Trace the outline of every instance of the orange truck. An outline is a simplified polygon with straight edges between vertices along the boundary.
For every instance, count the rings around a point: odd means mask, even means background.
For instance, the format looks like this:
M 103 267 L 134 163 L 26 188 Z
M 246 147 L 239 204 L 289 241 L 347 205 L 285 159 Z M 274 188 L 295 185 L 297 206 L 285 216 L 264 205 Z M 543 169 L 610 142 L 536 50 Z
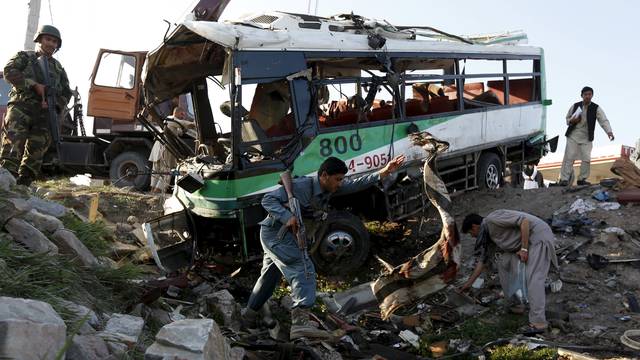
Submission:
M 144 107 L 141 75 L 147 52 L 143 51 L 125 51 L 100 49 L 92 74 L 87 106 L 87 115 L 93 118 L 92 136 L 86 136 L 82 118 L 82 105 L 76 90 L 74 104 L 60 115 L 60 141 L 57 154 L 55 143 L 51 146 L 43 164 L 44 169 L 57 174 L 61 172 L 69 174 L 89 173 L 99 177 L 108 177 L 114 186 L 125 187 L 133 187 L 139 190 L 146 190 L 150 184 L 151 172 L 151 165 L 148 159 L 154 140 L 154 132 L 140 123 L 137 118 Z M 202 0 L 194 5 L 192 11 L 199 19 L 213 21 L 217 20 L 229 0 Z M 179 98 L 155 106 L 154 111 L 162 118 L 170 115 L 173 107 L 177 105 L 186 106 L 192 102 Z M 9 87 L 5 81 L 0 80 L 0 115 L 4 116 Z M 192 148 L 193 143 L 184 140 Z

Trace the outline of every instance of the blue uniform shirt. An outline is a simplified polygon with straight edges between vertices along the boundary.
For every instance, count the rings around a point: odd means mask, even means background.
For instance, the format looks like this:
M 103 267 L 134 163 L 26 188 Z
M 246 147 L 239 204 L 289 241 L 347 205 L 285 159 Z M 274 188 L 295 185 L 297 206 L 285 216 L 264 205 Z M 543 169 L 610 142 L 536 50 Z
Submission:
M 354 179 L 345 178 L 342 184 L 336 193 L 332 194 L 321 189 L 318 177 L 300 177 L 292 179 L 293 193 L 300 203 L 303 218 L 308 219 L 314 219 L 319 212 L 326 212 L 328 208 L 330 198 L 334 195 L 342 195 L 358 191 L 368 187 L 380 180 L 379 172 L 358 177 Z M 259 225 L 274 227 L 280 227 L 288 222 L 293 215 L 288 208 L 288 197 L 285 189 L 282 186 L 277 189 L 266 194 L 262 200 L 262 205 L 269 215 Z

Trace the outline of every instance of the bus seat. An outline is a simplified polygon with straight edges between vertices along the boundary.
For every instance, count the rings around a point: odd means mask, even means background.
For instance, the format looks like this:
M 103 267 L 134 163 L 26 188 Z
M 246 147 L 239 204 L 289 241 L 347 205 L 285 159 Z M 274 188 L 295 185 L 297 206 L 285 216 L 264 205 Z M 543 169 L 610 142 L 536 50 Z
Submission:
M 293 113 L 290 113 L 285 116 L 277 123 L 273 125 L 265 131 L 266 134 L 269 138 L 289 135 L 293 135 L 295 132 L 295 119 Z
M 503 103 L 503 99 L 504 93 L 502 92 L 499 94 L 491 90 L 489 90 L 473 98 L 472 100 L 490 104 L 498 105 L 502 105 Z
M 450 99 L 447 97 L 439 97 L 437 98 L 433 98 L 429 103 L 427 114 L 431 114 L 449 112 L 455 111 L 456 109 L 457 99 Z
M 369 121 L 375 121 L 388 120 L 393 118 L 393 106 L 383 106 L 385 107 L 381 107 L 373 109 L 367 114 L 367 117 Z
M 264 130 L 260 126 L 256 120 L 252 118 L 247 119 L 242 121 L 241 133 L 241 137 L 243 142 L 259 141 L 261 142 L 266 141 L 268 137 Z M 270 143 L 262 143 L 260 144 L 252 145 L 251 147 L 255 148 L 267 156 L 271 155 L 273 151 L 272 147 Z
M 357 109 L 350 109 L 339 113 L 334 117 L 328 117 L 326 121 L 326 126 L 339 126 L 351 124 L 354 124 L 358 122 L 359 112 Z M 361 122 L 366 121 L 366 117 L 362 117 Z
M 295 119 L 293 113 L 289 113 L 278 122 L 265 131 L 267 137 L 271 138 L 287 136 L 293 136 L 296 130 L 295 127 Z M 269 143 L 269 144 L 273 152 L 278 149 L 287 144 L 290 140 L 284 139 L 279 141 Z
M 464 86 L 464 97 L 470 99 L 481 94 L 485 92 L 484 82 L 477 82 L 475 83 L 466 83 Z M 457 89 L 455 85 L 446 86 L 444 91 L 446 96 L 453 100 L 457 98 Z
M 526 78 L 524 79 L 519 79 L 509 80 L 509 104 L 519 104 L 531 101 L 533 92 L 533 78 Z M 504 103 L 504 81 L 502 80 L 487 81 L 488 89 L 494 92 L 502 102 L 500 103 Z
M 391 102 L 381 99 L 374 99 L 371 108 L 374 109 L 375 109 L 383 107 L 391 106 Z
M 406 116 L 415 116 L 424 115 L 428 113 L 429 104 L 427 101 L 423 101 L 418 99 L 406 99 L 405 110 Z

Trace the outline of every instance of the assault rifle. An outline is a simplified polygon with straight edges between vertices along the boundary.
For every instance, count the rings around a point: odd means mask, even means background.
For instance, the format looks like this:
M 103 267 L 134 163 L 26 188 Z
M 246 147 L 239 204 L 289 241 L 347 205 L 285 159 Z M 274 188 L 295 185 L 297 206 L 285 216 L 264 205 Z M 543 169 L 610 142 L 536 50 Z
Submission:
M 293 231 L 296 238 L 299 249 L 300 249 L 304 268 L 305 276 L 308 280 L 310 274 L 308 270 L 308 261 L 310 261 L 307 249 L 306 241 L 307 239 L 306 231 L 302 217 L 300 204 L 298 199 L 294 197 L 293 190 L 291 171 L 289 169 L 280 175 L 281 180 L 287 194 L 288 198 L 289 209 L 296 219 L 298 224 L 297 229 L 290 229 Z M 284 235 L 288 229 L 284 228 L 286 224 L 283 225 Z
M 38 57 L 38 61 L 43 73 L 44 83 L 46 91 L 45 95 L 47 104 L 49 124 L 51 136 L 56 148 L 57 155 L 60 156 L 60 139 L 58 119 L 56 111 L 56 99 L 55 84 L 52 84 L 50 77 L 49 64 L 48 58 L 45 55 Z

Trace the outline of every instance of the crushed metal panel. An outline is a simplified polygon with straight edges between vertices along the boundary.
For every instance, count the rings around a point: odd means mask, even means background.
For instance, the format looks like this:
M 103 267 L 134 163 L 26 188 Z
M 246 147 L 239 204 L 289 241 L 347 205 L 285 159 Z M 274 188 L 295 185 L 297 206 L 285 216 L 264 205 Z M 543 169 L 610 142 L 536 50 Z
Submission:
M 194 33 L 183 26 L 179 26 L 167 39 L 161 46 L 148 54 L 142 77 L 147 102 L 160 102 L 185 92 L 194 81 L 211 76 L 221 75 L 223 70 L 227 52 L 224 47 L 208 41 Z
M 165 272 L 170 273 L 184 267 L 190 266 L 192 261 L 194 244 L 193 231 L 190 226 L 185 211 L 182 211 L 162 216 L 144 223 L 142 226 L 145 237 L 147 241 L 147 245 L 157 266 Z

